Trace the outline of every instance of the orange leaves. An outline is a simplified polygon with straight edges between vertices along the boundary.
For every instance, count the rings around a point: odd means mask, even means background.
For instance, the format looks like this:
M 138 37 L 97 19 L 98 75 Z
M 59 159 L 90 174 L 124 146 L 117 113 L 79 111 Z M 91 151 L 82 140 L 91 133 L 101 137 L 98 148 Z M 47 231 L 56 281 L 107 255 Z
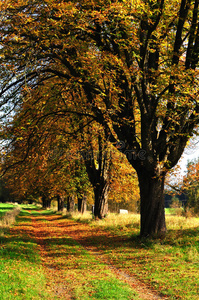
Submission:
M 187 175 L 185 175 L 184 180 L 184 188 L 189 189 L 193 186 L 197 186 L 199 181 L 199 161 L 194 161 L 196 162 L 191 162 L 188 164 L 187 171 Z

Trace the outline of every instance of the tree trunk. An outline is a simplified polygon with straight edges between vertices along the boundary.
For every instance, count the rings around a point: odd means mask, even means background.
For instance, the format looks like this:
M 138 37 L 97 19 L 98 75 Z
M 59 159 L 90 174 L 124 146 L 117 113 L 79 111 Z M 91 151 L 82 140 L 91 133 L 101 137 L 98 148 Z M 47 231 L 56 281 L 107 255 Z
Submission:
M 86 211 L 87 207 L 87 197 L 85 196 L 81 196 L 83 197 L 79 197 L 78 200 L 78 211 L 82 213 L 82 214 Z
M 57 195 L 57 201 L 58 207 L 58 211 L 62 212 L 64 207 L 64 197 L 59 195 Z
M 164 237 L 166 233 L 165 213 L 164 204 L 164 185 L 165 175 L 159 176 L 160 177 L 155 177 L 145 172 L 138 172 L 139 185 L 140 189 L 141 206 L 140 210 L 141 216 L 141 229 L 140 233 L 141 237 L 146 237 L 150 236 L 155 237 Z
M 47 205 L 47 209 L 48 207 L 50 210 L 51 206 L 51 199 L 47 199 L 46 201 Z
M 43 209 L 47 209 L 47 200 L 46 196 L 42 196 L 42 207 Z
M 74 212 L 75 204 L 74 199 L 74 195 L 70 196 L 68 196 L 67 203 L 67 212 Z
M 84 214 L 86 212 L 87 208 L 87 197 L 85 196 L 83 196 L 81 208 L 81 213 Z
M 108 201 L 109 183 L 107 182 L 101 182 L 101 183 L 97 185 L 94 189 L 95 198 L 94 213 L 95 218 L 97 218 L 101 219 L 105 217 L 107 215 L 108 211 Z
M 83 197 L 78 197 L 78 212 L 81 212 L 82 203 Z

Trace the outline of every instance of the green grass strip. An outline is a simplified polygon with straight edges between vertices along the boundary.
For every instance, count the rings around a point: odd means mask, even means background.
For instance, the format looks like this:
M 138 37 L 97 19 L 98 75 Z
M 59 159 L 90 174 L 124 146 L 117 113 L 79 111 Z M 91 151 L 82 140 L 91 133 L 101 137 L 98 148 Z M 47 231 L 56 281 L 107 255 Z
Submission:
M 37 245 L 31 237 L 19 231 L 12 233 L 12 230 L 7 230 L 0 238 L 0 300 L 26 300 L 33 299 L 37 300 L 42 299 L 53 299 L 45 289 L 46 284 L 46 280 L 41 266 L 41 263 L 37 248 Z M 23 219 L 23 223 L 18 222 L 17 224 L 21 229 L 23 225 L 27 227 L 31 224 L 26 220 L 26 223 Z

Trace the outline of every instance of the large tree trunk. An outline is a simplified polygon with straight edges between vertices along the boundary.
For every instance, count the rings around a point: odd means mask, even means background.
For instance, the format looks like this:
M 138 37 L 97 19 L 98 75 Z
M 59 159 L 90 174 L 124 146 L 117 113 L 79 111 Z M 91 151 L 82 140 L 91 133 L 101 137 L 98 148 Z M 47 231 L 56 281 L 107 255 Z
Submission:
M 51 208 L 51 199 L 48 199 L 44 194 L 42 197 L 42 208 L 44 209 Z
M 47 208 L 49 208 L 50 210 L 51 206 L 51 199 L 47 199 Z
M 78 197 L 78 212 L 81 212 L 82 201 L 83 197 Z
M 100 133 L 98 133 L 97 138 L 97 152 L 92 146 L 92 136 L 90 131 L 88 131 L 89 142 L 90 142 L 89 148 L 89 152 L 85 151 L 86 150 L 82 151 L 82 154 L 90 183 L 92 184 L 95 197 L 94 210 L 94 217 L 101 219 L 107 215 L 108 211 L 108 195 L 110 183 L 110 172 L 111 160 L 110 151 L 108 150 L 108 146 L 104 139 L 103 135 Z M 87 142 L 88 144 L 88 139 Z
M 73 194 L 72 196 L 68 196 L 67 203 L 67 212 L 74 212 L 75 207 L 74 196 Z
M 85 196 L 81 196 L 83 197 L 79 197 L 78 200 L 78 211 L 82 213 L 82 214 L 86 211 L 87 207 L 87 197 Z
M 57 195 L 57 201 L 58 207 L 58 211 L 62 212 L 64 207 L 64 197 L 59 195 Z
M 140 189 L 141 207 L 141 229 L 140 233 L 141 237 L 145 237 L 149 236 L 156 237 L 164 237 L 166 233 L 165 213 L 164 204 L 164 185 L 165 175 L 159 176 L 160 177 L 155 177 L 145 172 L 138 172 L 139 185 Z
M 43 209 L 47 209 L 47 200 L 46 196 L 43 195 L 42 198 L 42 207 Z
M 109 183 L 105 181 L 106 182 L 101 182 L 100 184 L 96 185 L 96 187 L 94 189 L 95 199 L 94 214 L 95 218 L 97 218 L 101 219 L 105 217 L 107 215 L 108 211 L 108 197 L 109 187 Z

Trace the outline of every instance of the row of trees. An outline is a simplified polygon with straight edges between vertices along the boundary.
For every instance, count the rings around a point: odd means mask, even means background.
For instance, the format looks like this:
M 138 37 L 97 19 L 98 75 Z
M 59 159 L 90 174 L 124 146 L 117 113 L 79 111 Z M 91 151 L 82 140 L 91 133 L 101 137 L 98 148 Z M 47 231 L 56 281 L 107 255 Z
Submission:
M 29 198 L 41 198 L 44 208 L 48 207 L 51 200 L 56 198 L 58 203 L 58 210 L 62 210 L 64 201 L 68 203 L 67 206 L 74 207 L 74 195 L 78 200 L 79 211 L 84 210 L 81 205 L 85 206 L 85 200 L 86 198 L 93 203 L 95 208 L 94 213 L 95 217 L 102 218 L 107 214 L 108 206 L 108 195 L 114 202 L 129 202 L 128 198 L 135 201 L 130 206 L 135 208 L 138 198 L 138 187 L 136 175 L 128 163 L 105 139 L 102 129 L 95 121 L 87 128 L 87 118 L 82 116 L 80 121 L 76 115 L 69 116 L 65 114 L 56 116 L 52 102 L 54 98 L 51 99 L 45 109 L 41 109 L 40 103 L 37 105 L 33 105 L 37 100 L 40 95 L 37 90 L 37 94 L 29 96 L 28 101 L 26 97 L 21 99 L 19 108 L 11 121 L 6 123 L 5 129 L 2 133 L 3 141 L 7 140 L 4 147 L 4 155 L 2 167 L 5 172 L 4 179 L 15 197 L 21 200 Z M 60 98 L 59 109 L 63 111 L 65 109 L 65 105 Z M 44 85 L 41 93 L 45 92 Z M 128 177 L 128 183 L 125 182 Z
M 64 133 L 61 138 L 55 139 L 51 133 L 52 140 L 57 144 L 66 142 L 68 134 L 76 132 L 83 132 L 83 152 L 88 146 L 84 143 L 94 126 L 99 126 L 100 134 L 94 141 L 108 141 L 124 155 L 137 174 L 139 183 L 141 203 L 141 236 L 164 236 L 166 232 L 164 205 L 164 183 L 167 172 L 176 165 L 190 137 L 194 132 L 199 122 L 198 77 L 199 43 L 199 0 L 167 1 L 163 0 L 151 1 L 134 0 L 120 1 L 71 1 L 11 0 L 1 2 L 0 29 L 0 58 L 1 68 L 0 72 L 2 117 L 10 118 L 22 111 L 19 121 L 15 123 L 15 137 L 10 137 L 10 149 L 6 150 L 6 159 L 12 151 L 24 143 L 26 154 L 19 161 L 24 161 L 32 156 L 34 147 L 39 146 L 41 150 L 45 145 L 49 129 Z M 100 193 L 105 196 L 107 192 L 106 181 L 108 165 L 103 162 L 107 154 L 107 150 L 100 152 L 98 164 L 85 162 L 85 167 L 96 197 Z M 25 139 L 16 135 L 24 129 Z M 52 180 L 59 181 L 59 171 Z M 32 114 L 30 120 L 25 117 L 30 113 Z M 64 174 L 63 184 L 68 181 Z M 8 133 L 11 125 L 6 124 Z M 63 161 L 60 156 L 58 164 Z M 99 185 L 95 183 L 100 177 Z M 104 147 L 98 144 L 99 148 Z

